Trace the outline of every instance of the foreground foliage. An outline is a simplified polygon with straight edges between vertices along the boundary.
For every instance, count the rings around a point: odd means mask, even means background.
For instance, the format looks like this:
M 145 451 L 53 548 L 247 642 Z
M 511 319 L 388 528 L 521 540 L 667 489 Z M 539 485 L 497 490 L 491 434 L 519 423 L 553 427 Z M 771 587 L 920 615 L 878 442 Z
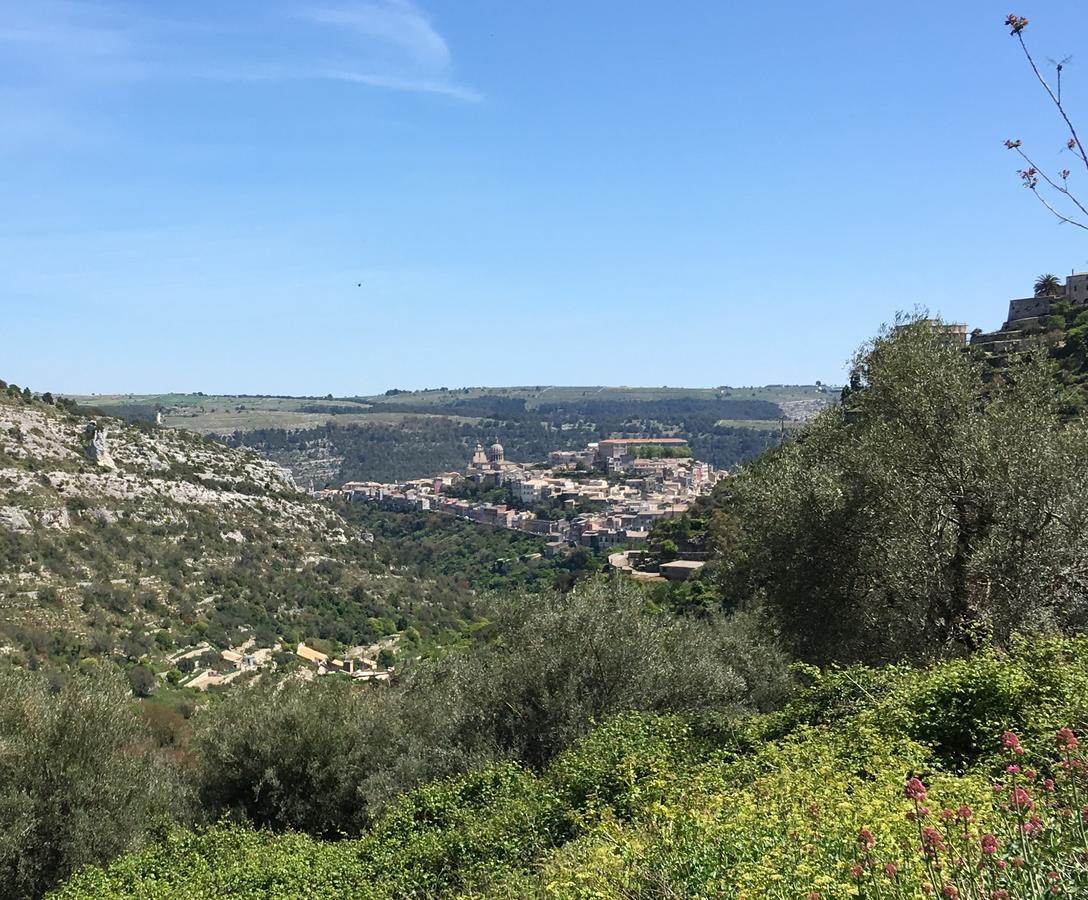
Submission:
M 224 816 L 262 826 L 300 829 L 319 836 L 358 835 L 382 804 L 421 780 L 467 771 L 497 760 L 511 760 L 538 770 L 607 717 L 629 711 L 659 712 L 749 708 L 770 693 L 784 694 L 784 661 L 769 647 L 766 667 L 757 671 L 734 663 L 755 643 L 723 622 L 693 623 L 647 609 L 644 597 L 632 585 L 592 582 L 567 595 L 550 594 L 496 607 L 488 641 L 470 653 L 452 654 L 422 666 L 389 688 L 361 690 L 354 684 L 325 679 L 315 684 L 269 683 L 238 692 L 195 718 L 199 789 L 204 809 L 212 819 Z
M 712 501 L 699 505 L 685 523 L 670 523 L 664 531 L 679 543 L 693 541 L 692 526 L 699 524 L 699 540 L 714 553 L 700 587 L 684 586 L 682 600 L 708 606 L 708 594 L 728 608 L 758 603 L 796 655 L 821 666 L 829 661 L 881 663 L 906 657 L 924 660 L 1004 642 L 1016 631 L 1079 631 L 1088 623 L 1085 588 L 1088 572 L 1088 419 L 1071 415 L 1076 393 L 1062 383 L 1043 347 L 997 370 L 986 357 L 939 339 L 930 320 L 910 320 L 886 331 L 857 355 L 853 385 L 842 406 L 829 409 L 797 437 L 719 485 Z
M 330 842 L 230 826 L 177 834 L 145 851 L 79 874 L 57 895 L 68 900 L 96 897 L 581 897 L 737 897 L 741 898 L 988 897 L 1080 896 L 1083 888 L 1085 766 L 1074 735 L 1088 722 L 1088 640 L 1019 642 L 1008 654 L 991 651 L 924 670 L 852 668 L 810 677 L 813 683 L 780 711 L 739 721 L 714 714 L 651 716 L 631 714 L 613 718 L 554 759 L 537 775 L 509 762 L 423 786 L 395 802 L 359 839 Z
M 147 834 L 178 812 L 183 798 L 170 771 L 150 751 L 149 742 L 118 678 L 101 675 L 74 678 L 55 694 L 44 679 L 31 673 L 9 672 L 0 677 L 0 896 L 37 896 L 86 863 L 105 861 L 139 845 Z

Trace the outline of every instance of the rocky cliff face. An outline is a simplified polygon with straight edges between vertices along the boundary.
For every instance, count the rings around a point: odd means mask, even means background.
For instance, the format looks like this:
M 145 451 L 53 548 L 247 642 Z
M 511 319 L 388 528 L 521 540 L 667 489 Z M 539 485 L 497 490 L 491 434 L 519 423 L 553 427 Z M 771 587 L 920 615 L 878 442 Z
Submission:
M 182 431 L 141 429 L 120 424 L 112 429 L 44 405 L 0 402 L 0 496 L 7 500 L 7 527 L 23 530 L 41 524 L 64 529 L 72 524 L 71 516 L 61 515 L 80 499 L 97 508 L 151 522 L 193 507 L 218 509 L 228 523 L 247 514 L 267 515 L 281 525 L 308 533 L 321 532 L 326 540 L 342 541 L 347 538 L 343 521 L 311 503 L 296 487 L 288 470 L 255 454 L 236 451 Z
M 341 612 L 349 590 L 359 603 L 381 592 L 380 578 L 362 536 L 333 511 L 300 492 L 286 469 L 251 452 L 234 450 L 183 431 L 128 425 L 110 418 L 91 421 L 67 408 L 0 393 L 0 660 L 66 659 L 71 665 L 94 656 L 149 661 L 192 643 L 228 647 L 259 631 L 265 646 L 339 629 L 345 640 L 368 637 L 364 617 Z

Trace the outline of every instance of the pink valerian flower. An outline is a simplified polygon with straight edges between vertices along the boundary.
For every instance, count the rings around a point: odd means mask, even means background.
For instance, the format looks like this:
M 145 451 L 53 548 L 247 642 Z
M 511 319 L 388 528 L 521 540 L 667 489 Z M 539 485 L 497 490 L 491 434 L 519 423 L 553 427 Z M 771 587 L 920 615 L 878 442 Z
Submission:
M 1034 807 L 1034 802 L 1031 798 L 1029 793 L 1023 788 L 1019 786 L 1016 786 L 1011 789 L 1010 796 L 1013 804 L 1019 809 L 1031 811 Z
M 950 900 L 955 900 L 959 897 L 959 892 L 957 888 L 950 884 L 946 884 L 942 889 L 941 896 Z
M 946 808 L 941 810 L 939 816 L 943 822 L 947 823 L 955 819 L 956 815 L 951 809 Z
M 999 845 L 998 839 L 993 834 L 987 833 L 980 838 L 980 844 L 983 855 L 992 855 L 997 852 Z
M 1024 751 L 1020 743 L 1019 737 L 1013 731 L 1005 731 L 1002 735 L 1001 740 L 1002 746 L 1008 751 L 1017 755 L 1023 755 Z M 1034 169 L 1025 170 L 1033 175 L 1036 173 Z
M 1042 833 L 1043 829 L 1043 824 L 1039 816 L 1034 815 L 1029 818 L 1029 821 L 1021 826 L 1023 833 L 1030 837 L 1035 837 Z
M 973 818 L 973 810 L 968 805 L 964 804 L 959 807 L 957 811 L 957 817 L 964 822 L 970 822 Z
M 1029 23 L 1027 18 L 1013 14 L 1009 14 L 1006 19 L 1004 24 L 1010 28 L 1010 34 L 1014 35 L 1018 35 L 1026 28 Z
M 872 850 L 875 845 L 875 840 L 873 834 L 869 828 L 861 828 L 858 832 L 857 837 L 857 841 L 859 848 L 862 852 L 867 853 Z
M 850 872 L 850 876 L 855 879 L 860 879 L 863 873 L 863 866 L 856 864 L 851 867 Z
M 1006 767 L 1006 773 L 1012 775 L 1019 774 L 1021 770 L 1019 766 L 1015 764 L 1011 764 Z
M 1066 727 L 1061 729 L 1057 732 L 1055 740 L 1059 749 L 1069 752 L 1075 750 L 1079 746 L 1079 742 L 1073 731 L 1070 728 Z M 1068 170 L 1063 171 L 1063 178 L 1067 176 Z
M 996 889 L 991 891 L 989 896 L 990 900 L 1010 900 L 1010 896 L 1007 890 L 1001 889 Z
M 807 900 L 821 900 L 821 895 L 819 891 L 810 891 L 807 896 Z
M 905 796 L 917 802 L 922 802 L 926 800 L 927 796 L 927 792 L 925 786 L 918 777 L 913 777 L 907 781 L 905 788 Z
M 888 863 L 883 867 L 883 871 L 886 877 L 890 879 L 896 879 L 898 872 L 898 868 L 896 864 L 892 863 Z
M 929 826 L 924 826 L 921 833 L 923 853 L 927 856 L 934 857 L 941 851 L 945 851 L 946 847 L 943 837 L 937 829 Z

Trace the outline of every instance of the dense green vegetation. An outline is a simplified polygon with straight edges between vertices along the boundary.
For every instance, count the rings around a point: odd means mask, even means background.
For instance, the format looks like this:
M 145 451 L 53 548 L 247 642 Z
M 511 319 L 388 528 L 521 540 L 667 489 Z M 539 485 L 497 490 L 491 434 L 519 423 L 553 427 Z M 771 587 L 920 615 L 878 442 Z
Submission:
M 779 712 L 738 720 L 716 715 L 629 715 L 613 718 L 535 771 L 507 762 L 424 785 L 394 802 L 357 839 L 325 843 L 300 835 L 221 825 L 198 833 L 176 833 L 146 851 L 76 877 L 60 898 L 269 896 L 388 897 L 719 897 L 758 898 L 923 897 L 923 884 L 948 897 L 1016 897 L 1079 896 L 1088 884 L 1077 799 L 1087 785 L 1075 735 L 1059 729 L 1084 727 L 1088 684 L 1088 645 L 1078 640 L 1026 643 L 921 670 L 852 668 L 817 676 Z
M 600 572 L 602 560 L 582 547 L 552 558 L 544 558 L 545 539 L 506 529 L 487 526 L 441 514 L 421 512 L 402 513 L 382 511 L 372 504 L 352 503 L 338 507 L 347 521 L 364 528 L 374 536 L 373 550 L 380 561 L 393 568 L 406 569 L 418 577 L 434 582 L 434 591 L 491 591 L 506 594 L 516 591 L 534 593 L 553 588 L 567 589 L 580 577 Z M 406 610 L 410 615 L 413 611 L 410 600 Z
M 856 362 L 857 384 L 844 406 L 828 410 L 795 440 L 768 454 L 725 483 L 683 523 L 670 523 L 655 541 L 667 535 L 714 552 L 701 584 L 684 589 L 731 609 L 758 602 L 772 626 L 800 656 L 815 662 L 919 658 L 1006 642 L 1015 631 L 1081 629 L 1085 620 L 1083 584 L 1088 573 L 1088 423 L 1069 414 L 1073 390 L 1062 383 L 1044 350 L 1027 355 L 996 375 L 985 357 L 933 341 L 924 325 L 890 330 L 862 351 Z
M 693 456 L 691 448 L 686 446 L 675 446 L 646 444 L 631 447 L 629 451 L 635 458 L 660 459 L 689 458 Z
M 0 820 L 0 860 L 15 868 L 29 865 L 23 835 L 67 828 L 92 819 L 107 829 L 116 816 L 127 820 L 105 844 L 76 829 L 71 840 L 42 849 L 33 870 L 3 889 L 11 896 L 35 895 L 87 861 L 106 861 L 119 850 L 156 837 L 167 809 L 178 824 L 196 825 L 228 819 L 275 829 L 299 829 L 322 838 L 362 834 L 400 793 L 422 780 L 469 772 L 504 760 L 539 770 L 610 716 L 629 711 L 728 710 L 774 705 L 786 692 L 784 661 L 755 635 L 721 621 L 697 623 L 652 610 L 634 585 L 594 583 L 570 593 L 530 596 L 519 602 L 492 602 L 482 611 L 487 621 L 473 652 L 452 653 L 415 668 L 389 686 L 370 688 L 332 677 L 310 683 L 269 677 L 190 713 L 191 738 L 164 727 L 156 714 L 140 730 L 122 688 L 104 676 L 102 682 L 74 678 L 55 696 L 43 675 L 0 670 L 0 697 L 19 697 L 23 683 L 32 686 L 41 729 L 58 728 L 77 711 L 106 703 L 112 712 L 85 716 L 71 735 L 73 757 L 84 751 L 94 756 L 74 766 L 61 739 L 26 727 L 27 715 L 0 714 L 0 735 L 4 764 L 25 775 L 11 784 L 10 804 L 22 803 L 26 815 Z M 118 794 L 125 778 L 135 788 L 149 783 L 173 785 L 161 803 L 140 808 L 133 794 Z M 51 816 L 67 813 L 71 821 L 62 827 Z

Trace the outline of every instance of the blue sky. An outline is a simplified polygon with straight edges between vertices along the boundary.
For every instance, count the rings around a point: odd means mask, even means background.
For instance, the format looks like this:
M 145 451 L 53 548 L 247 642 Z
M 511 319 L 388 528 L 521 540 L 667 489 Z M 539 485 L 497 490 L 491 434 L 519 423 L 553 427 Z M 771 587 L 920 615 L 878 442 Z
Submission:
M 367 393 L 393 387 L 558 383 L 702 385 L 839 381 L 852 350 L 898 311 L 920 304 L 973 327 L 997 327 L 1009 297 L 1026 293 L 1039 272 L 1088 268 L 1088 234 L 1054 222 L 1016 182 L 1016 160 L 1001 142 L 1019 136 L 1047 164 L 1068 165 L 1063 133 L 1002 24 L 1008 3 L 692 2 L 449 0 L 202 0 L 172 4 L 130 0 L 0 0 L 0 377 L 45 391 Z M 1033 0 L 1015 11 L 1032 19 L 1027 37 L 1042 59 L 1075 53 L 1088 36 L 1084 3 Z M 1065 69 L 1066 92 L 1088 129 L 1087 51 Z

